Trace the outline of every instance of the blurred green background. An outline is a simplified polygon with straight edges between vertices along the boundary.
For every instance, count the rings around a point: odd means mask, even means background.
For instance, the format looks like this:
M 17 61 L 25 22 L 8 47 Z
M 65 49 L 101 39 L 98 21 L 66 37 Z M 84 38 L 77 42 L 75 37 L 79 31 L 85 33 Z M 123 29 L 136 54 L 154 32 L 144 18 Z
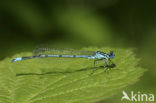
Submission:
M 18 0 L 0 0 L 0 48 L 1 46 L 0 55 L 0 61 L 7 57 L 11 57 L 17 53 L 29 51 L 31 52 L 37 45 L 42 44 L 65 45 L 75 47 L 77 48 L 89 46 L 106 47 L 132 48 L 136 48 L 135 52 L 137 58 L 142 58 L 139 65 L 140 66 L 147 69 L 145 73 L 136 84 L 131 85 L 124 89 L 125 91 L 129 91 L 133 90 L 137 92 L 138 90 L 142 93 L 156 93 L 156 84 L 155 80 L 156 76 L 156 65 L 155 61 L 156 55 L 156 11 L 155 0 L 146 1 L 148 0 L 22 0 L 24 1 Z M 106 102 L 109 103 L 120 102 L 122 94 L 121 91 L 119 93 L 107 99 L 100 101 L 100 103 Z

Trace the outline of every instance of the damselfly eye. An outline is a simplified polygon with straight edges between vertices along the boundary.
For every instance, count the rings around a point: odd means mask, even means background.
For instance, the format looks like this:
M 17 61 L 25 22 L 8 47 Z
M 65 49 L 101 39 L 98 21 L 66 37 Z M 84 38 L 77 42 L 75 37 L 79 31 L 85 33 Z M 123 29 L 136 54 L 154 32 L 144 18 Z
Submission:
M 110 51 L 110 55 L 113 55 L 114 54 L 113 51 Z

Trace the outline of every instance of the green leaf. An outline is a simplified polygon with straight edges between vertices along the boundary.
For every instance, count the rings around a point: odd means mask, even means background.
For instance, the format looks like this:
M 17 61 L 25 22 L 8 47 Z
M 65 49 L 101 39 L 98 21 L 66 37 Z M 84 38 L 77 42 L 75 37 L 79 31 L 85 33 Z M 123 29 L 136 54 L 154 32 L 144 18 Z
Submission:
M 89 47 L 91 48 L 83 48 L 83 50 L 100 51 L 108 52 L 112 49 L 115 53 L 116 57 L 112 60 L 116 65 L 115 67 L 110 69 L 108 73 L 106 72 L 104 68 L 99 67 L 99 65 L 104 65 L 101 62 L 96 68 L 97 70 L 91 75 L 92 72 L 93 60 L 84 59 L 80 59 L 72 58 L 74 59 L 64 58 L 49 58 L 35 59 L 25 60 L 13 63 L 11 63 L 11 60 L 16 57 L 27 56 L 31 56 L 31 53 L 23 53 L 15 55 L 13 58 L 7 58 L 0 62 L 0 103 L 65 103 L 90 103 L 95 102 L 110 96 L 130 84 L 135 83 L 145 70 L 137 66 L 139 60 L 135 58 L 134 54 L 131 49 L 104 48 L 95 48 Z

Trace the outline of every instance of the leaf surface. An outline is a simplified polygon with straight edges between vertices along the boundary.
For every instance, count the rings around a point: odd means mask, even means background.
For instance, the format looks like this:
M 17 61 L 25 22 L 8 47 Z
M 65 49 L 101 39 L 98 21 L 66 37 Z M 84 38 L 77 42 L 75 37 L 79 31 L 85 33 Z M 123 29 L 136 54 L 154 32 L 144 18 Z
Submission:
M 88 48 L 84 48 L 81 50 L 97 51 L 101 51 L 108 52 L 111 50 L 113 50 L 115 54 L 115 58 L 111 60 L 117 65 L 113 68 L 109 69 L 109 73 L 104 70 L 106 69 L 98 66 L 105 64 L 103 62 L 98 64 L 94 73 L 90 75 L 92 72 L 93 60 L 84 59 L 80 58 L 81 59 L 71 58 L 72 59 L 66 58 L 46 58 L 25 60 L 12 63 L 10 62 L 14 58 L 24 56 L 31 56 L 31 53 L 23 53 L 15 55 L 13 58 L 7 58 L 0 62 L 0 103 L 92 103 L 108 97 L 114 94 L 119 90 L 129 85 L 130 84 L 135 83 L 145 70 L 145 69 L 137 66 L 140 59 L 135 58 L 134 54 L 131 49 L 107 48 L 98 48 L 90 47 Z

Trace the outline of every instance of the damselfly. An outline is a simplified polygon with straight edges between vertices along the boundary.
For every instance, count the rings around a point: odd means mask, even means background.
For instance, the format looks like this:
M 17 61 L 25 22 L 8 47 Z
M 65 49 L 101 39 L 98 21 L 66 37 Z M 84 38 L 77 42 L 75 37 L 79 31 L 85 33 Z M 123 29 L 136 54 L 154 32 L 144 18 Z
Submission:
M 45 58 L 49 57 L 53 58 L 51 57 L 60 58 L 79 58 L 94 59 L 94 62 L 93 67 L 95 67 L 98 61 L 105 61 L 104 65 L 102 66 L 105 67 L 108 65 L 109 66 L 111 62 L 111 59 L 115 57 L 115 53 L 114 55 L 113 51 L 111 51 L 108 53 L 107 53 L 100 51 L 83 51 L 79 50 L 67 49 L 68 50 L 62 49 L 62 50 L 60 49 L 56 50 L 58 49 L 44 48 L 36 48 L 33 52 L 33 56 L 23 57 L 19 57 L 12 60 L 12 62 L 14 62 L 28 59 L 39 58 Z

